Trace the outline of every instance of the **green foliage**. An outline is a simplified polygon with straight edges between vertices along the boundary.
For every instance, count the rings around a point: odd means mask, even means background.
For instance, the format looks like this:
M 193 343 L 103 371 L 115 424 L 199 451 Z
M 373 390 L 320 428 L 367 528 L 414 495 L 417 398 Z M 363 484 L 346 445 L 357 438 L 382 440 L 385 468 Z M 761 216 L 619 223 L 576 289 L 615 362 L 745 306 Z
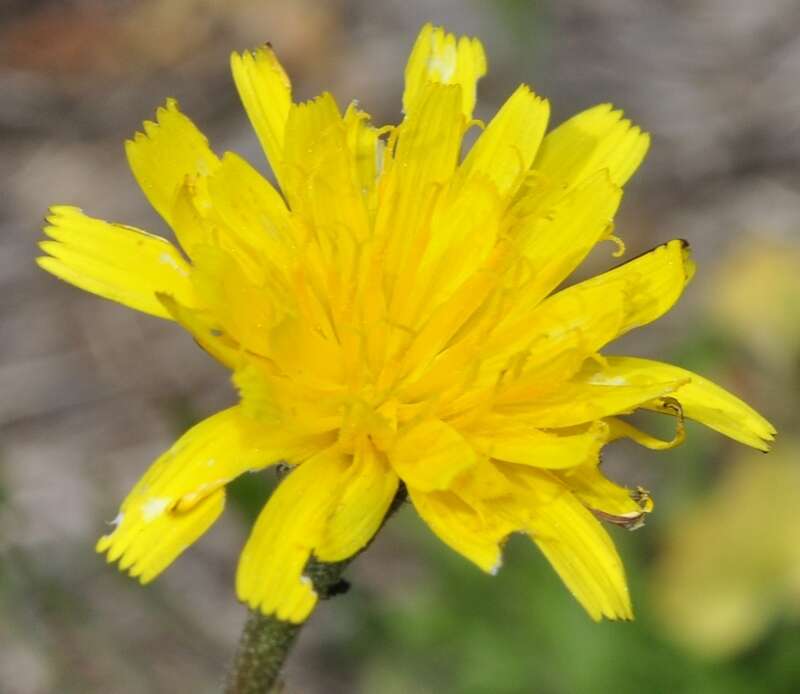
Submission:
M 416 583 L 400 598 L 371 602 L 357 592 L 355 599 L 341 601 L 336 610 L 361 609 L 354 627 L 355 643 L 343 643 L 361 673 L 360 691 L 391 694 L 411 691 L 450 694 L 545 694 L 606 693 L 621 694 L 662 693 L 744 694 L 754 692 L 792 692 L 800 690 L 800 668 L 795 657 L 800 647 L 800 632 L 786 627 L 776 628 L 760 646 L 736 659 L 723 663 L 700 660 L 665 639 L 648 606 L 648 596 L 643 587 L 643 561 L 636 535 L 615 534 L 627 565 L 637 614 L 637 621 L 593 623 L 566 591 L 538 551 L 524 537 L 513 538 L 507 547 L 505 565 L 497 577 L 486 576 L 443 547 L 409 512 L 401 524 L 415 527 L 421 558 L 429 572 L 427 581 Z M 395 530 L 407 534 L 410 527 Z

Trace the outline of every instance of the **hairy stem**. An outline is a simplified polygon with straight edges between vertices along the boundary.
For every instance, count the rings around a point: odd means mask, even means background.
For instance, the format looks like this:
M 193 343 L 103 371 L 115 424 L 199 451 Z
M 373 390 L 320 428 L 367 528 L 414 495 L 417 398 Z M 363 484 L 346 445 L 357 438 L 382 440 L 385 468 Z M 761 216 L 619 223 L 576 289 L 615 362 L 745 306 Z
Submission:
M 279 674 L 284 662 L 294 643 L 302 625 L 283 622 L 273 617 L 267 617 L 257 611 L 250 610 L 240 639 L 239 648 L 225 690 L 226 694 L 265 694 L 279 690 L 272 688 L 277 684 Z
M 279 620 L 273 616 L 266 616 L 256 610 L 250 610 L 241 636 L 238 649 L 224 692 L 228 694 L 277 694 L 282 688 L 279 675 L 303 624 L 293 624 Z M 347 591 L 349 584 L 342 578 L 342 574 L 356 556 L 343 561 L 331 563 L 320 562 L 312 557 L 306 566 L 305 573 L 311 580 L 320 599 L 325 600 Z M 384 523 L 403 503 L 407 496 L 405 488 L 401 485 L 384 519 Z

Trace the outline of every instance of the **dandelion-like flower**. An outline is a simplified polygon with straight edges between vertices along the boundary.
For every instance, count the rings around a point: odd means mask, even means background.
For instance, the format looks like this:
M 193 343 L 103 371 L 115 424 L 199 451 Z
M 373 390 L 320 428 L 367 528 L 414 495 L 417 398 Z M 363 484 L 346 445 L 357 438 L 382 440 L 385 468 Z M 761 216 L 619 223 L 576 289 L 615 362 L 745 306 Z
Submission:
M 270 47 L 232 56 L 233 79 L 282 192 L 233 152 L 219 156 L 172 99 L 125 146 L 131 169 L 149 201 L 172 228 L 182 249 L 137 229 L 88 217 L 75 207 L 52 207 L 39 265 L 87 291 L 182 325 L 207 352 L 231 369 L 241 401 L 193 427 L 153 464 L 122 504 L 114 529 L 96 547 L 143 584 L 152 580 L 213 523 L 224 507 L 225 485 L 241 474 L 285 461 L 292 466 L 262 511 L 242 552 L 237 575 L 237 595 L 251 607 L 290 623 L 306 620 L 318 597 L 304 572 L 311 557 L 327 563 L 348 559 L 371 541 L 403 483 L 417 512 L 441 540 L 488 573 L 500 569 L 502 543 L 514 531 L 530 536 L 592 618 L 630 618 L 631 608 L 621 561 L 600 520 L 635 528 L 653 506 L 645 490 L 621 487 L 603 476 L 599 454 L 604 444 L 624 436 L 655 450 L 680 442 L 684 415 L 750 446 L 765 450 L 775 429 L 747 405 L 701 377 L 673 365 L 601 352 L 608 342 L 665 314 L 678 298 L 695 271 L 686 242 L 674 240 L 596 277 L 554 292 L 599 241 L 614 240 L 612 222 L 625 184 L 644 158 L 650 139 L 608 104 L 590 108 L 545 134 L 550 106 L 521 85 L 485 127 L 473 119 L 477 82 L 487 69 L 481 42 L 425 25 L 406 66 L 402 123 L 377 129 L 354 102 L 342 113 L 328 92 L 307 103 L 293 103 L 289 80 Z M 641 408 L 676 416 L 678 433 L 672 442 L 658 441 L 619 417 Z M 462 159 L 463 134 L 474 125 L 483 130 Z

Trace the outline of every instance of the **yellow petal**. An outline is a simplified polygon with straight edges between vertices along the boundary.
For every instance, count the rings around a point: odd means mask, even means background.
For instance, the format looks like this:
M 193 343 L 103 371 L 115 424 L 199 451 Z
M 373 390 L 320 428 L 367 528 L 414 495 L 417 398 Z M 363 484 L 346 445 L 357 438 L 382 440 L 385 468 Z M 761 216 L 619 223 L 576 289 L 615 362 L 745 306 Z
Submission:
M 458 85 L 445 85 L 437 83 L 429 83 L 421 90 L 419 106 L 404 121 L 400 128 L 394 148 L 390 153 L 391 157 L 387 163 L 406 185 L 413 185 L 418 192 L 432 183 L 442 183 L 448 180 L 455 170 L 467 121 L 459 108 L 461 90 Z
M 189 267 L 179 252 L 166 240 L 137 229 L 88 217 L 77 207 L 53 206 L 50 211 L 44 231 L 53 240 L 42 242 L 40 247 L 49 255 L 37 259 L 39 266 L 58 277 L 85 290 L 135 309 L 163 318 L 171 317 L 156 296 L 157 291 L 169 293 L 188 305 L 195 304 L 194 292 L 189 276 Z
M 534 385 L 524 384 L 507 388 L 495 401 L 498 411 L 524 418 L 536 427 L 549 428 L 569 427 L 600 419 L 614 414 L 627 413 L 656 398 L 671 394 L 687 382 L 688 377 L 678 377 L 677 373 L 672 380 L 653 380 L 646 383 L 634 384 L 623 383 L 594 370 L 592 365 L 579 372 L 575 380 L 562 384 L 554 392 L 542 393 Z
M 683 421 L 683 411 L 676 399 L 665 398 L 660 401 L 662 405 L 662 409 L 666 412 L 666 404 L 671 401 L 674 406 L 675 413 L 678 418 L 675 435 L 670 440 L 660 439 L 645 432 L 628 422 L 616 417 L 611 417 L 604 420 L 609 427 L 608 442 L 623 438 L 629 438 L 642 446 L 652 450 L 668 450 L 682 444 L 685 439 L 685 429 Z
M 552 501 L 533 510 L 528 528 L 531 537 L 547 558 L 573 595 L 595 621 L 599 621 L 603 617 L 614 619 L 629 619 L 633 617 L 623 566 L 612 541 L 600 524 L 575 496 L 566 491 Z
M 288 318 L 268 333 L 268 354 L 276 363 L 280 364 L 281 370 L 293 381 L 296 386 L 305 385 L 315 388 L 334 390 L 343 381 L 342 353 L 338 343 L 324 339 L 305 322 L 292 318 Z
M 460 89 L 458 85 L 446 86 L 429 82 L 420 94 L 420 104 L 398 129 L 395 147 L 387 147 L 384 169 L 379 185 L 378 196 L 379 203 L 375 223 L 375 236 L 385 247 L 383 266 L 387 287 L 395 288 L 395 293 L 401 297 L 413 285 L 424 250 L 431 236 L 429 220 L 436 197 L 455 171 L 466 121 L 460 109 Z
M 399 301 L 395 301 L 395 316 L 401 323 L 415 325 L 445 301 L 485 263 L 493 251 L 498 237 L 504 206 L 496 188 L 488 179 L 475 175 L 465 185 L 455 185 L 440 196 L 434 208 L 429 222 L 431 237 L 420 263 L 416 280 L 413 284 L 404 277 L 398 287 L 396 298 L 408 297 L 410 311 L 402 312 Z
M 378 138 L 378 129 L 370 125 L 370 115 L 358 108 L 355 102 L 351 102 L 346 111 L 343 120 L 346 130 L 348 147 L 354 158 L 358 181 L 362 190 L 369 199 L 374 192 L 377 178 L 382 169 L 383 141 Z M 372 200 L 368 205 L 371 209 L 376 202 Z
M 589 109 L 569 119 L 546 136 L 533 167 L 550 180 L 573 186 L 602 170 L 607 170 L 614 184 L 621 186 L 630 178 L 642 161 L 649 147 L 649 136 L 622 116 L 622 112 L 614 109 L 610 104 L 602 104 Z
M 108 552 L 107 558 L 110 563 L 119 559 L 119 568 L 144 584 L 149 583 L 164 571 L 179 555 L 199 538 L 216 520 L 222 512 L 225 502 L 225 493 L 223 489 L 216 489 L 184 512 L 162 512 L 161 500 L 153 500 L 152 504 L 129 512 L 139 514 L 138 520 L 129 521 L 127 514 L 120 514 L 120 525 L 114 533 L 101 537 L 96 546 L 97 552 Z
M 585 359 L 620 333 L 629 300 L 626 285 L 621 283 L 611 288 L 599 287 L 583 290 L 581 283 L 548 298 L 532 311 L 515 319 L 502 322 L 482 345 L 481 378 L 493 386 L 497 384 L 498 374 L 511 371 L 518 382 L 522 380 L 539 383 L 569 379 L 581 366 Z
M 419 103 L 426 84 L 432 82 L 447 84 L 457 84 L 461 86 L 461 108 L 467 120 L 471 119 L 476 100 L 476 91 L 477 81 L 486 73 L 487 67 L 485 54 L 481 42 L 476 38 L 462 36 L 458 38 L 442 28 L 426 24 L 422 29 L 412 49 L 405 71 L 405 89 L 403 97 L 403 109 L 406 114 L 412 113 Z
M 325 562 L 335 562 L 349 558 L 365 547 L 381 526 L 398 487 L 398 479 L 383 457 L 379 455 L 367 438 L 363 436 L 357 445 L 354 460 L 343 483 L 343 492 L 327 523 L 321 539 L 314 552 L 317 558 Z
M 195 309 L 182 305 L 171 296 L 160 292 L 157 297 L 168 314 L 192 336 L 201 348 L 228 368 L 235 369 L 240 364 L 244 357 L 242 348 L 235 340 L 225 333 L 217 318 L 208 309 Z
M 108 553 L 108 561 L 120 561 L 120 568 L 139 578 L 144 583 L 153 579 L 209 527 L 220 513 L 224 504 L 223 486 L 247 470 L 260 468 L 277 461 L 282 455 L 281 436 L 279 432 L 270 441 L 260 423 L 243 416 L 239 407 L 233 407 L 208 418 L 188 431 L 151 466 L 122 503 L 114 531 L 98 540 L 97 551 Z
M 456 333 L 483 304 L 487 296 L 499 281 L 499 276 L 488 268 L 483 268 L 459 286 L 456 290 L 446 301 L 435 308 L 419 331 L 411 334 L 410 339 L 402 346 L 398 371 L 404 376 L 416 377 L 424 372 L 441 352 Z M 425 384 L 423 380 L 420 384 L 425 389 Z
M 187 256 L 192 259 L 197 248 L 216 244 L 216 240 L 220 233 L 218 225 L 208 214 L 210 206 L 207 189 L 208 177 L 187 176 L 175 192 L 170 210 L 170 225 L 181 247 Z
M 208 193 L 212 207 L 211 214 L 223 224 L 227 235 L 221 237 L 217 234 L 216 241 L 222 249 L 233 255 L 252 277 L 262 278 L 267 270 L 272 274 L 286 271 L 291 259 L 289 250 L 295 241 L 289 212 L 282 197 L 268 181 L 242 158 L 232 152 L 225 152 L 221 165 L 208 179 Z
M 350 149 L 347 127 L 332 96 L 326 93 L 310 102 L 293 105 L 290 110 L 285 135 L 284 157 L 286 170 L 283 181 L 284 189 L 295 220 L 305 235 L 300 262 L 302 267 L 294 276 L 295 280 L 314 287 L 311 291 L 303 292 L 307 307 L 316 313 L 319 321 L 329 325 L 324 329 L 328 338 L 340 340 L 348 355 L 356 353 L 358 340 L 352 340 L 352 330 L 336 331 L 337 326 L 352 326 L 360 246 L 370 234 L 370 225 L 366 201 L 359 178 L 357 154 Z
M 558 292 L 540 304 L 531 315 L 520 311 L 521 303 L 495 330 L 484 346 L 485 358 L 481 366 L 484 377 L 492 377 L 514 365 L 508 361 L 513 356 L 524 355 L 524 365 L 517 365 L 517 382 L 511 388 L 517 390 L 529 382 L 543 383 L 570 378 L 586 358 L 620 335 L 657 319 L 672 307 L 693 275 L 694 265 L 685 242 L 675 239 L 612 270 Z
M 543 137 L 549 117 L 549 102 L 536 96 L 527 85 L 521 85 L 503 105 L 473 146 L 459 169 L 459 176 L 465 179 L 476 174 L 488 177 L 504 197 L 513 195 L 532 163 Z
M 609 271 L 572 287 L 564 292 L 576 292 L 606 290 L 611 295 L 619 291 L 623 292 L 625 316 L 618 335 L 656 320 L 673 306 L 694 274 L 695 268 L 687 242 L 680 240 L 672 240 Z
M 322 251 L 322 257 L 327 260 L 336 255 L 336 266 L 348 279 L 353 270 L 355 245 L 369 236 L 369 221 L 359 179 L 358 163 L 349 146 L 347 128 L 332 96 L 327 92 L 310 102 L 293 105 L 290 110 L 286 127 L 284 149 L 285 174 L 282 183 L 292 212 L 306 224 L 310 236 Z
M 694 273 L 694 265 L 685 241 L 675 240 L 662 245 L 607 272 L 558 292 L 540 304 L 531 315 L 521 314 L 520 308 L 524 303 L 519 304 L 494 331 L 485 348 L 488 358 L 484 369 L 492 372 L 507 367 L 508 357 L 528 347 L 525 368 L 520 373 L 530 373 L 540 380 L 545 380 L 536 368 L 543 364 L 552 373 L 557 358 L 571 348 L 579 365 L 586 356 L 598 350 L 613 339 L 635 328 L 654 321 L 668 311 L 676 302 Z M 551 381 L 555 376 L 548 373 Z
M 635 384 L 641 387 L 668 379 L 688 381 L 670 394 L 679 401 L 686 417 L 697 421 L 735 440 L 766 452 L 775 435 L 775 428 L 753 409 L 736 397 L 704 378 L 687 370 L 664 363 L 631 357 L 607 357 L 607 367 L 592 378 L 597 383 Z M 648 408 L 668 412 L 656 403 L 648 403 Z
M 514 491 L 513 487 L 506 476 L 499 470 L 498 462 L 482 456 L 474 466 L 472 466 L 460 475 L 453 483 L 452 490 L 459 498 L 485 518 L 494 517 L 492 505 L 500 500 L 505 500 L 513 495 Z M 499 523 L 499 517 L 493 520 Z
M 599 459 L 596 455 L 593 460 L 583 465 L 556 473 L 557 475 L 577 498 L 600 519 L 631 529 L 635 529 L 643 525 L 645 516 L 652 511 L 653 503 L 648 493 L 641 488 L 631 489 L 620 486 L 608 479 L 601 471 L 599 465 Z
M 524 257 L 525 278 L 519 287 L 514 307 L 509 313 L 508 321 L 521 319 L 546 296 L 574 271 L 598 242 L 608 233 L 621 199 L 621 190 L 609 177 L 607 172 L 603 171 L 592 176 L 554 202 L 546 211 L 536 208 L 525 213 L 510 230 Z
M 143 192 L 157 212 L 170 224 L 173 204 L 178 191 L 188 176 L 204 175 L 212 172 L 219 164 L 219 160 L 211 150 L 206 139 L 189 118 L 180 112 L 176 101 L 171 99 L 166 102 L 166 106 L 158 109 L 156 115 L 156 122 L 146 121 L 144 125 L 144 133 L 136 133 L 133 139 L 126 142 L 125 147 L 130 167 Z
M 249 358 L 235 374 L 233 380 L 240 392 L 241 405 L 248 414 L 259 419 L 273 422 L 292 437 L 319 436 L 333 437 L 329 445 L 336 439 L 335 433 L 343 424 L 341 401 L 335 397 L 326 397 L 324 391 L 275 372 L 274 366 L 268 361 Z M 286 459 L 292 462 L 300 462 L 289 458 L 287 453 Z
M 241 555 L 237 573 L 237 593 L 240 599 L 266 615 L 274 615 L 281 620 L 299 624 L 306 619 L 316 604 L 317 597 L 310 580 L 303 573 L 312 551 L 321 540 L 327 520 L 339 499 L 348 461 L 344 456 L 331 452 L 323 452 L 292 470 L 280 484 L 259 516 Z
M 267 284 L 257 285 L 250 281 L 239 265 L 231 256 L 220 249 L 210 246 L 195 247 L 191 277 L 199 300 L 217 320 L 224 333 L 244 348 L 259 355 L 266 355 L 269 349 L 269 331 L 281 321 L 286 307 L 281 300 L 283 294 Z
M 386 348 L 392 358 L 384 361 L 385 370 L 378 380 L 381 385 L 394 379 L 395 355 L 404 355 L 404 361 L 414 363 L 410 360 L 409 331 L 402 329 L 419 304 L 420 288 L 426 289 L 431 277 L 424 277 L 420 267 L 433 234 L 431 219 L 438 198 L 455 170 L 464 128 L 464 117 L 460 111 L 459 85 L 446 86 L 436 83 L 428 83 L 421 97 L 421 103 L 400 127 L 395 148 L 388 147 L 384 172 L 380 180 L 378 193 L 379 205 L 375 223 L 375 237 L 378 249 L 390 324 L 399 328 L 390 333 Z M 418 347 L 426 350 L 430 340 L 424 335 Z M 470 292 L 476 299 L 480 302 L 477 292 Z
M 239 54 L 234 52 L 231 56 L 231 67 L 233 76 L 240 98 L 277 179 L 283 186 L 283 148 L 285 127 L 292 101 L 291 86 L 289 79 L 270 46 L 265 45 L 255 51 Z
M 495 415 L 482 419 L 478 428 L 468 433 L 468 439 L 480 452 L 489 457 L 509 462 L 549 469 L 569 468 L 582 465 L 588 460 L 595 458 L 600 447 L 606 441 L 607 427 L 595 425 L 582 431 L 545 431 L 535 428 L 527 421 L 516 421 L 513 416 L 504 417 Z
M 497 506 L 497 512 L 505 512 L 518 528 L 527 532 L 543 552 L 572 594 L 596 621 L 603 617 L 631 619 L 632 613 L 623 567 L 612 540 L 596 519 L 568 489 L 567 485 L 552 474 L 526 466 L 500 465 L 501 469 L 514 485 L 517 496 L 510 502 Z
M 235 262 L 242 281 L 252 285 L 264 286 L 268 291 L 281 297 L 280 303 L 288 304 L 290 249 L 293 244 L 289 213 L 280 197 L 261 176 L 235 155 L 226 154 L 225 159 L 212 175 L 201 177 L 188 177 L 177 191 L 172 207 L 171 225 L 183 248 L 191 258 L 194 265 L 203 265 L 203 258 L 214 253 L 224 256 Z M 248 201 L 254 205 L 245 211 Z M 285 210 L 281 218 L 281 206 Z M 270 192 L 279 199 L 271 198 Z
M 394 447 L 389 453 L 389 460 L 396 473 L 410 486 L 422 491 L 429 491 L 449 488 L 456 477 L 477 462 L 477 454 L 464 437 L 451 427 L 438 419 L 430 419 L 417 424 L 399 435 Z
M 513 528 L 499 522 L 492 522 L 486 519 L 473 508 L 452 492 L 444 491 L 424 492 L 409 486 L 410 498 L 420 516 L 440 539 L 454 550 L 474 563 L 484 571 L 493 575 L 497 573 L 502 563 L 501 543 Z

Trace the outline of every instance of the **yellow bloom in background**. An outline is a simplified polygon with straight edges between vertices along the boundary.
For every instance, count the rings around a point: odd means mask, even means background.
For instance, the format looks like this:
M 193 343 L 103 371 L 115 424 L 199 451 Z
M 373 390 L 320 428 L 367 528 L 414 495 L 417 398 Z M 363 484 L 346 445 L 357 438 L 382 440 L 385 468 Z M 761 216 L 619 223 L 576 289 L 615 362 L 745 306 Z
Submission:
M 489 573 L 500 568 L 502 543 L 514 531 L 529 535 L 593 619 L 632 617 L 622 564 L 598 518 L 634 528 L 652 506 L 647 493 L 611 483 L 599 468 L 600 448 L 624 435 L 652 448 L 669 447 L 618 418 L 640 407 L 676 416 L 693 418 L 743 443 L 765 450 L 775 430 L 751 408 L 713 384 L 678 367 L 637 358 L 599 354 L 609 341 L 664 314 L 680 296 L 694 269 L 686 243 L 673 240 L 602 275 L 554 293 L 597 243 L 610 237 L 623 185 L 638 167 L 648 147 L 648 137 L 607 104 L 584 111 L 545 135 L 550 106 L 523 84 L 484 128 L 472 118 L 477 82 L 487 68 L 479 40 L 459 38 L 427 24 L 418 38 L 407 64 L 402 123 L 377 130 L 354 103 L 343 114 L 328 92 L 307 103 L 293 103 L 289 80 L 269 46 L 231 57 L 235 83 L 282 193 L 233 152 L 219 157 L 172 100 L 125 147 L 134 174 L 152 205 L 171 226 L 183 250 L 137 229 L 90 218 L 74 207 L 51 208 L 40 266 L 79 287 L 139 310 L 181 323 L 208 352 L 231 369 L 242 401 L 191 428 L 152 466 L 122 504 L 114 531 L 99 540 L 98 549 L 143 583 L 153 579 L 214 522 L 223 509 L 226 484 L 240 474 L 285 461 L 295 467 L 277 488 L 252 529 L 238 566 L 237 593 L 249 606 L 293 623 L 306 619 L 318 599 L 304 570 L 311 555 L 324 562 L 342 561 L 362 549 L 377 531 L 402 482 L 420 516 L 445 543 Z M 483 130 L 462 160 L 462 136 L 476 124 Z
M 714 490 L 685 509 L 666 529 L 662 550 L 649 578 L 656 613 L 665 629 L 675 640 L 704 658 L 726 659 L 753 647 L 775 622 L 800 621 L 800 545 L 796 539 L 800 523 L 800 440 L 787 441 L 767 460 L 756 460 L 757 454 L 746 451 L 726 465 Z
M 720 261 L 710 283 L 709 293 L 706 298 L 707 310 L 732 339 L 742 343 L 755 358 L 773 369 L 778 378 L 793 379 L 800 348 L 800 277 L 797 271 L 800 266 L 800 248 L 795 244 L 765 237 L 757 238 L 752 236 L 740 239 Z M 758 330 L 753 330 L 753 318 L 758 316 Z

